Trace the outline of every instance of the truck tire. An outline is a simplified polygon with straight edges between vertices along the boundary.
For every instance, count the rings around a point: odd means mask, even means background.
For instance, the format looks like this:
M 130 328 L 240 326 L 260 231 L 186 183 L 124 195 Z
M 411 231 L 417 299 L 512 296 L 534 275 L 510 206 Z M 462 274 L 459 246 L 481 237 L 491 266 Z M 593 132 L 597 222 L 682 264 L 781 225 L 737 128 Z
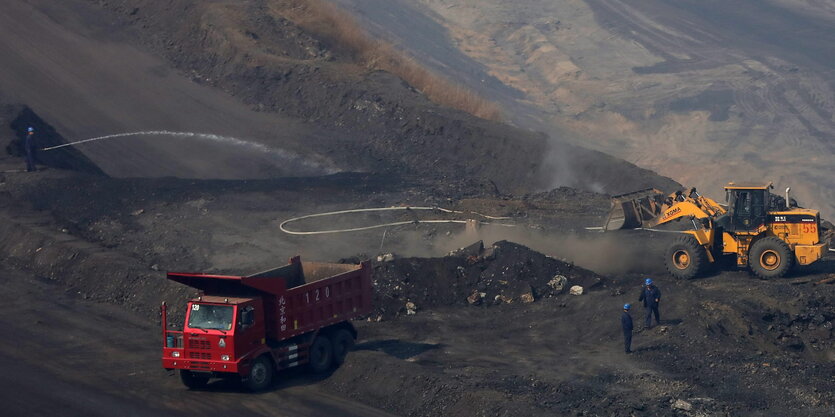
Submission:
M 274 369 L 272 362 L 267 357 L 262 355 L 253 362 L 250 371 L 250 373 L 244 382 L 245 387 L 248 391 L 255 392 L 263 391 L 271 386 Z
M 354 337 L 347 329 L 339 329 L 332 335 L 333 351 L 333 361 L 335 366 L 337 367 L 343 364 L 349 352 L 353 347 L 354 343 Z
M 333 351 L 331 343 L 328 337 L 323 334 L 319 334 L 316 338 L 310 348 L 309 361 L 309 368 L 315 373 L 322 373 L 327 371 L 331 368 L 333 361 Z
M 203 376 L 192 372 L 188 370 L 181 369 L 179 372 L 180 378 L 183 384 L 190 389 L 199 389 L 203 388 L 207 385 L 210 378 L 207 376 Z
M 789 246 L 783 241 L 776 237 L 766 237 L 755 242 L 751 247 L 749 254 L 749 266 L 754 274 L 763 279 L 776 278 L 784 276 L 789 270 L 793 264 L 794 258 Z
M 692 236 L 687 235 L 678 237 L 674 243 L 668 247 L 665 256 L 665 267 L 672 276 L 679 279 L 690 279 L 696 277 L 704 271 L 709 261 L 708 261 L 705 248 L 700 245 Z

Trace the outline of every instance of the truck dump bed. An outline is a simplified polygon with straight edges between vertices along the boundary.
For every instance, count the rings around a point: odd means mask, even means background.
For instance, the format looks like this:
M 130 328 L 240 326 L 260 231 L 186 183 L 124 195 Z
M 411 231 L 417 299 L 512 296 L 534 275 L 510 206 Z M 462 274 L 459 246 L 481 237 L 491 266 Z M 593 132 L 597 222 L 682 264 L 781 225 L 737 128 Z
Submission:
M 201 290 L 204 296 L 237 296 L 262 297 L 264 302 L 267 338 L 279 341 L 370 313 L 372 293 L 370 264 L 366 262 L 359 265 L 309 262 L 301 262 L 300 257 L 293 257 L 288 265 L 246 276 L 235 276 L 181 273 L 168 273 L 168 278 Z

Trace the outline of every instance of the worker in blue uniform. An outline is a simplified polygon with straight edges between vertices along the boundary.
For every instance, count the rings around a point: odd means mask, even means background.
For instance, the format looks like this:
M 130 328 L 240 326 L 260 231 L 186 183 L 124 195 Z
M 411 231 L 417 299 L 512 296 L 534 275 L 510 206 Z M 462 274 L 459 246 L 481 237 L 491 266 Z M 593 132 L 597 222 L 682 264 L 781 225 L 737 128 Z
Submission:
M 624 304 L 623 309 L 621 320 L 622 327 L 624 338 L 624 348 L 626 354 L 632 353 L 631 346 L 632 334 L 633 328 L 633 324 L 631 316 L 629 312 L 631 308 L 631 304 Z
M 645 328 L 652 328 L 652 316 L 655 315 L 656 324 L 660 324 L 660 317 L 659 306 L 661 298 L 661 291 L 653 283 L 652 279 L 647 278 L 645 281 L 645 285 L 642 290 L 639 298 L 639 302 L 642 300 L 646 309 Z
M 35 148 L 34 127 L 28 127 L 26 136 L 24 140 L 25 155 L 26 159 L 27 169 L 28 172 L 32 172 L 36 170 L 35 161 Z

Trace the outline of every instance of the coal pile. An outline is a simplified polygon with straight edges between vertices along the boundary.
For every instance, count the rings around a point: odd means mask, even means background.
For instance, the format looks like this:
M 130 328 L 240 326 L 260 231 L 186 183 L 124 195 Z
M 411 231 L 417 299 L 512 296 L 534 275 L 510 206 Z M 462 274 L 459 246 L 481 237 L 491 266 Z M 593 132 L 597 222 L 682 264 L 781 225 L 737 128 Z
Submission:
M 374 312 L 371 319 L 384 319 L 416 313 L 420 310 L 440 306 L 469 306 L 483 308 L 508 303 L 529 303 L 540 299 L 561 295 L 568 296 L 570 289 L 576 286 L 582 287 L 584 291 L 594 290 L 601 286 L 603 277 L 568 262 L 547 256 L 516 243 L 501 241 L 487 247 L 481 241 L 455 251 L 441 258 L 398 258 L 392 254 L 381 255 L 374 263 Z
M 780 310 L 768 311 L 762 315 L 761 320 L 768 325 L 767 329 L 772 335 L 774 344 L 788 351 L 802 352 L 808 350 L 813 353 L 830 352 L 835 348 L 835 333 L 832 328 L 835 321 L 835 307 L 823 297 L 817 297 L 809 300 L 804 308 L 798 314 L 791 314 Z

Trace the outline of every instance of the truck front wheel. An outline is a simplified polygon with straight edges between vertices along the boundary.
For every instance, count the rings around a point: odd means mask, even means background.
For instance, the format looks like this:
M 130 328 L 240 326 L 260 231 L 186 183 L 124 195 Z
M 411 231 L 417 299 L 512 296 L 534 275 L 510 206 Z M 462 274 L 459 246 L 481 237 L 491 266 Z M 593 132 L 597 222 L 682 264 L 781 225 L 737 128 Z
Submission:
M 181 381 L 184 385 L 190 389 L 197 389 L 204 388 L 208 383 L 209 377 L 194 373 L 188 370 L 181 369 L 179 372 Z
M 324 335 L 319 334 L 316 338 L 310 348 L 309 362 L 309 366 L 312 371 L 316 373 L 323 373 L 330 369 L 333 362 L 333 352 L 330 340 Z
M 254 392 L 262 391 L 268 388 L 272 382 L 273 372 L 272 362 L 264 356 L 261 356 L 254 361 L 251 367 L 250 373 L 245 382 L 245 386 L 247 390 Z

